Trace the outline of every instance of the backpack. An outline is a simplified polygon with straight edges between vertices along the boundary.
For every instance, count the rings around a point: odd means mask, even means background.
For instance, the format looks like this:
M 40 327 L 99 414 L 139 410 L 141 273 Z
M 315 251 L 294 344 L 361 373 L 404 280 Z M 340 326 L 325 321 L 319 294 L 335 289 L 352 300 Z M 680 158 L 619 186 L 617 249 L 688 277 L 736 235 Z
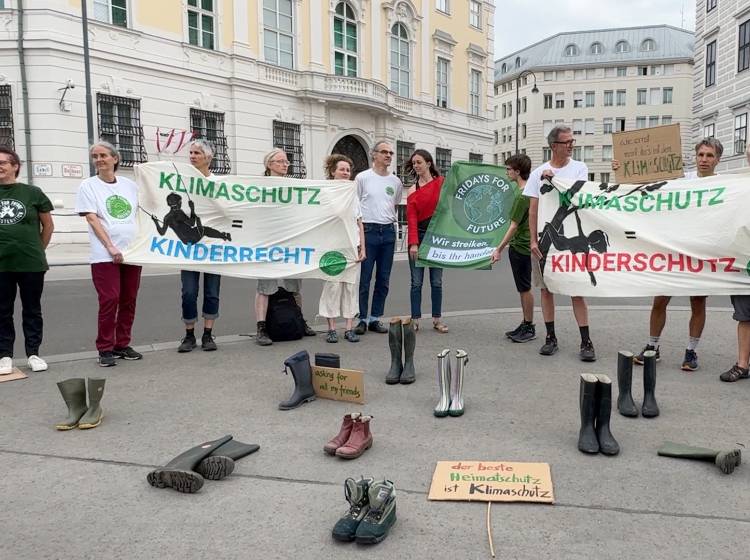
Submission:
M 303 338 L 304 334 L 304 321 L 302 313 L 294 298 L 293 293 L 289 292 L 280 286 L 277 291 L 269 297 L 268 308 L 266 318 L 266 327 L 268 335 L 273 342 L 298 340 Z

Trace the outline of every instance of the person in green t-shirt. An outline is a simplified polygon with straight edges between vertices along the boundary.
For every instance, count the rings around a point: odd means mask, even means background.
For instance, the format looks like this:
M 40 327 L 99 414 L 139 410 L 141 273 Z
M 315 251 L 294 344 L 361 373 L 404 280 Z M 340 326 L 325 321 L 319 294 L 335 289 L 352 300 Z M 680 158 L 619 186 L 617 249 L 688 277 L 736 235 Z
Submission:
M 531 272 L 530 239 L 528 218 L 529 210 L 529 197 L 519 196 L 514 204 L 511 214 L 511 224 L 503 239 L 491 256 L 492 263 L 498 262 L 505 247 L 510 244 L 508 254 L 515 283 L 520 296 L 523 315 L 523 322 L 515 329 L 504 334 L 514 342 L 527 342 L 536 338 L 535 327 L 533 320 L 534 297 L 531 291 Z M 509 157 L 505 162 L 508 177 L 517 184 L 522 193 L 531 170 L 531 159 L 523 153 Z
M 35 372 L 47 370 L 48 365 L 38 356 L 43 334 L 43 325 L 41 302 L 45 273 L 48 269 L 45 252 L 54 228 L 51 213 L 53 206 L 48 197 L 37 187 L 21 183 L 17 180 L 21 165 L 19 156 L 12 150 L 6 147 L 0 147 L 0 375 L 12 374 L 15 333 L 13 316 L 17 291 L 20 292 L 22 307 L 22 322 L 28 366 Z

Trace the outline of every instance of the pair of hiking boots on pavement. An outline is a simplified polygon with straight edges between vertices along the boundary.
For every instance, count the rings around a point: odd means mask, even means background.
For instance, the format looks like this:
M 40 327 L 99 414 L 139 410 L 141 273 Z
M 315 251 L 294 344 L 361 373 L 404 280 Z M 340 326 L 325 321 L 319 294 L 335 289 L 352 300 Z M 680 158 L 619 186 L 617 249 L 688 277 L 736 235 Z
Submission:
M 186 353 L 190 352 L 197 347 L 197 341 L 195 335 L 194 329 L 186 329 L 186 333 L 178 348 L 178 353 Z M 201 339 L 201 347 L 203 351 L 214 351 L 218 349 L 211 329 L 205 329 Z
M 177 456 L 164 466 L 151 471 L 147 476 L 148 483 L 155 488 L 171 488 L 182 493 L 194 493 L 201 489 L 204 484 L 204 480 L 221 480 L 232 473 L 235 467 L 235 461 L 259 450 L 260 446 L 256 444 L 247 444 L 234 440 L 230 434 L 216 440 L 203 443 L 188 450 Z
M 330 455 L 334 455 L 344 459 L 354 459 L 361 456 L 364 452 L 372 446 L 373 438 L 370 428 L 370 424 L 372 416 L 363 415 L 355 412 L 345 415 L 338 434 L 324 445 L 324 452 Z
M 116 359 L 122 359 L 130 361 L 139 360 L 143 358 L 142 354 L 134 350 L 131 346 L 129 346 L 122 348 L 116 348 L 111 351 L 100 351 L 98 361 L 100 367 L 112 367 L 117 365 Z
M 372 478 L 362 478 L 358 480 L 347 478 L 344 485 L 346 499 L 349 504 L 349 509 L 344 516 L 339 519 L 332 530 L 332 535 L 335 540 L 343 542 L 355 541 L 361 544 L 375 544 L 383 541 L 396 521 L 396 494 L 394 484 L 388 480 L 376 481 Z
M 696 371 L 699 367 L 695 350 L 690 349 L 686 349 L 683 361 L 681 367 L 682 371 Z M 645 352 L 651 351 L 655 352 L 656 357 L 655 358 L 657 362 L 660 361 L 660 347 L 649 344 L 647 344 L 640 353 L 633 358 L 634 364 L 643 365 Z

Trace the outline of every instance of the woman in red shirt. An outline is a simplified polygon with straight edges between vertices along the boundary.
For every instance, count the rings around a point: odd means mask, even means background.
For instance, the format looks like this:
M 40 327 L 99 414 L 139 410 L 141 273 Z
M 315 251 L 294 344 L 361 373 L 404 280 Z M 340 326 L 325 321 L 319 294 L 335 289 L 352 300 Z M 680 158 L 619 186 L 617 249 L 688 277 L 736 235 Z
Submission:
M 421 243 L 438 202 L 443 179 L 436 167 L 430 152 L 418 148 L 410 157 L 405 166 L 405 171 L 415 178 L 415 183 L 407 192 L 407 214 L 409 257 L 411 276 L 410 298 L 411 302 L 411 316 L 417 331 L 421 315 L 421 296 L 425 268 L 416 266 L 419 243 Z M 441 321 L 442 293 L 442 268 L 429 267 L 431 293 L 433 328 L 442 333 L 448 333 L 448 327 Z

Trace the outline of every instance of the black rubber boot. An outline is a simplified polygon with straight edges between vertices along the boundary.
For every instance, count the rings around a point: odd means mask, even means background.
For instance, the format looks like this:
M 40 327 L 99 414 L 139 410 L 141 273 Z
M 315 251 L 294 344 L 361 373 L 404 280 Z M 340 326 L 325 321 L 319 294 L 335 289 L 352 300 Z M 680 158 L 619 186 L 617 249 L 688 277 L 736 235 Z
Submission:
M 230 434 L 219 439 L 202 444 L 192 448 L 177 456 L 166 465 L 151 472 L 147 476 L 147 480 L 152 487 L 161 488 L 169 487 L 180 492 L 189 493 L 196 493 L 204 485 L 204 478 L 194 470 L 203 460 L 214 452 L 219 447 L 232 439 Z M 234 470 L 234 461 L 228 457 L 214 457 L 219 461 L 213 461 L 214 465 L 212 468 L 216 468 L 216 463 L 224 463 L 222 468 L 225 472 L 225 476 Z
M 579 401 L 581 421 L 581 427 L 579 432 L 578 449 L 585 453 L 599 453 L 599 445 L 594 425 L 597 413 L 596 406 L 596 396 L 598 380 L 593 374 L 581 374 L 580 379 L 580 386 Z
M 633 353 L 621 350 L 618 354 L 617 370 L 618 392 L 617 407 L 620 414 L 627 417 L 636 417 L 640 414 L 633 400 L 631 391 L 632 383 L 633 361 Z
M 403 368 L 402 360 L 403 340 L 403 332 L 401 320 L 399 318 L 391 319 L 389 326 L 388 337 L 389 347 L 391 355 L 391 363 L 390 368 L 385 380 L 387 384 L 399 384 Z
M 410 384 L 415 382 L 415 377 L 414 354 L 416 346 L 416 335 L 413 323 L 411 319 L 403 320 L 402 326 L 402 330 L 404 357 L 403 369 L 399 380 L 401 384 Z
M 656 373 L 656 352 L 652 351 L 647 351 L 643 353 L 644 359 L 643 379 L 644 385 L 644 395 L 642 409 L 642 415 L 646 418 L 658 417 L 660 412 L 655 397 Z
M 663 456 L 711 462 L 715 464 L 724 474 L 731 474 L 737 466 L 741 465 L 741 449 L 735 449 L 723 451 L 718 451 L 705 448 L 691 446 L 667 441 L 662 446 L 658 451 L 658 455 Z
M 56 383 L 68 409 L 68 416 L 64 421 L 58 422 L 55 426 L 57 430 L 70 430 L 77 427 L 81 418 L 87 411 L 86 389 L 85 380 L 82 378 L 72 378 Z
M 281 410 L 290 410 L 298 407 L 307 402 L 314 401 L 316 398 L 312 382 L 312 372 L 308 352 L 303 350 L 287 358 L 284 362 L 287 375 L 291 369 L 295 385 L 293 392 L 288 400 L 279 403 L 278 408 Z
M 610 430 L 610 423 L 612 399 L 612 383 L 609 377 L 604 375 L 598 375 L 597 394 L 597 404 L 596 435 L 598 439 L 600 452 L 606 455 L 617 455 L 620 450 L 619 444 L 614 438 Z
M 227 457 L 236 462 L 240 459 L 253 453 L 259 450 L 260 446 L 256 444 L 248 444 L 232 439 L 215 450 L 206 458 L 199 463 L 195 470 L 206 479 L 211 480 L 221 480 L 229 474 L 221 466 L 222 461 L 216 461 L 215 458 Z

